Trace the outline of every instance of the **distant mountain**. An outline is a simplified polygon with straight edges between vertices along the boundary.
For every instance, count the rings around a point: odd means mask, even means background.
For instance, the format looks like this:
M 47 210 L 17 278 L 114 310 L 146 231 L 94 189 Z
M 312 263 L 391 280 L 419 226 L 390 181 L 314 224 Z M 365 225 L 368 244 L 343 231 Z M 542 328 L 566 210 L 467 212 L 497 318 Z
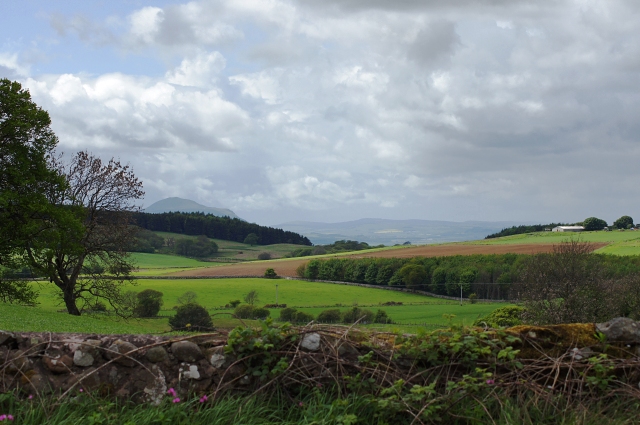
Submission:
M 353 221 L 334 223 L 329 223 L 297 221 L 275 225 L 274 227 L 306 235 L 314 244 L 328 244 L 338 240 L 348 239 L 367 242 L 371 245 L 383 244 L 388 245 L 401 244 L 408 241 L 415 244 L 440 243 L 483 239 L 490 234 L 512 226 L 522 224 L 518 222 L 489 222 L 477 221 L 457 222 L 426 220 L 394 220 L 365 218 Z
M 239 218 L 234 212 L 228 209 L 224 208 L 210 207 L 202 205 L 194 201 L 177 197 L 170 197 L 154 203 L 145 209 L 143 212 L 157 214 L 155 213 L 178 212 L 190 213 L 195 212 L 201 212 L 205 214 L 210 214 L 221 217 L 228 216 L 231 218 Z

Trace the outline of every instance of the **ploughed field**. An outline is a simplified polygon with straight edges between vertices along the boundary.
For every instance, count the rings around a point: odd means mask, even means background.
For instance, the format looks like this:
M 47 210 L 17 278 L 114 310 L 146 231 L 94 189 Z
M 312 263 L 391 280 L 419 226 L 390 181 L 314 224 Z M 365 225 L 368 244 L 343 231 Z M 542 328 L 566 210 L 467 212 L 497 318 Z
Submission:
M 430 245 L 381 250 L 373 250 L 365 252 L 357 252 L 349 254 L 349 258 L 408 258 L 420 256 L 427 257 L 481 254 L 504 254 L 508 253 L 523 254 L 531 254 L 551 252 L 555 244 L 534 243 L 536 244 L 504 244 L 482 245 L 451 244 L 441 245 Z M 331 258 L 339 255 L 327 255 L 318 257 L 308 257 L 233 264 L 178 271 L 167 275 L 178 277 L 227 276 L 262 276 L 266 268 L 273 268 L 279 276 L 295 277 L 297 268 L 301 265 L 306 263 L 313 258 Z M 603 247 L 607 243 L 594 243 L 594 249 Z

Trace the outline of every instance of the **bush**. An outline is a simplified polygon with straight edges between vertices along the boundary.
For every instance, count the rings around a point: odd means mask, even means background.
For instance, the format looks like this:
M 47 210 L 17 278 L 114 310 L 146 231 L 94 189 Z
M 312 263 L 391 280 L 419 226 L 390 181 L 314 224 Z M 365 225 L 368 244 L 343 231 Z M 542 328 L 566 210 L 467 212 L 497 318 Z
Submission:
M 229 301 L 229 303 L 230 307 L 235 309 L 237 306 L 241 304 L 241 301 L 239 300 L 231 300 L 233 301 Z
M 473 293 L 468 296 L 468 298 L 470 303 L 472 304 L 476 304 L 477 302 L 477 294 Z
M 294 316 L 293 321 L 293 322 L 298 323 L 308 323 L 314 320 L 314 316 L 311 314 L 301 311 L 297 311 Z
M 295 308 L 285 308 L 280 311 L 280 313 L 279 320 L 285 322 L 283 321 L 293 322 L 293 318 L 295 315 L 297 311 Z
M 235 308 L 234 310 L 234 314 L 237 318 L 244 319 L 249 319 L 253 318 L 253 312 L 256 308 L 252 305 L 248 304 L 243 304 L 245 305 L 240 305 Z
M 325 310 L 320 313 L 317 318 L 317 321 L 321 323 L 337 323 L 341 321 L 342 315 L 339 309 L 328 309 L 330 310 Z
M 271 258 L 271 254 L 267 252 L 263 252 L 259 254 L 257 258 L 259 259 L 257 260 L 270 260 Z
M 484 326 L 484 325 L 495 328 L 516 326 L 522 324 L 521 317 L 525 310 L 523 307 L 517 306 L 504 306 L 506 307 L 501 307 L 484 317 L 478 319 L 472 324 L 475 326 Z
M 254 319 L 258 319 L 263 320 L 270 316 L 270 312 L 269 310 L 265 308 L 260 307 L 258 308 L 254 308 L 252 314 L 252 318 Z
M 279 277 L 273 268 L 269 268 L 265 270 L 264 276 L 265 278 L 274 279 L 278 278 Z
M 305 278 L 305 274 L 306 264 L 302 263 L 304 264 L 300 264 L 296 269 L 296 275 L 301 278 Z
M 152 289 L 146 289 L 137 294 L 137 301 L 134 313 L 135 317 L 156 317 L 163 304 L 162 296 L 163 298 L 163 293 Z
M 351 309 L 345 312 L 342 319 L 343 323 L 350 324 L 357 322 L 361 324 L 373 323 L 375 316 L 373 312 L 366 309 L 362 309 L 358 307 L 352 307 Z
M 201 305 L 194 303 L 190 303 L 179 306 L 175 315 L 169 319 L 169 324 L 173 330 L 189 330 L 193 331 L 202 330 L 209 330 L 213 328 L 212 320 L 206 309 Z
M 379 309 L 376 313 L 374 319 L 373 318 L 374 323 L 385 324 L 389 324 L 393 323 L 393 322 L 389 316 L 387 315 L 386 311 Z

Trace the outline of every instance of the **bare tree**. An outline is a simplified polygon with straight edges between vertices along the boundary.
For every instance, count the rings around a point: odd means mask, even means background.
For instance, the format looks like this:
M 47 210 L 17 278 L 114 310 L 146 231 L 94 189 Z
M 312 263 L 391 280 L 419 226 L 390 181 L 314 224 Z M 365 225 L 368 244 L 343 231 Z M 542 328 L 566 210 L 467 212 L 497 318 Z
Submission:
M 532 255 L 525 263 L 518 283 L 514 287 L 518 293 L 517 298 L 521 300 L 526 308 L 522 318 L 527 322 L 537 324 L 550 324 L 605 321 L 617 316 L 637 316 L 640 305 L 640 276 L 632 275 L 617 279 L 609 276 L 600 256 L 591 253 L 594 248 L 592 244 L 573 239 L 555 246 L 552 253 Z
M 248 304 L 252 305 L 252 306 L 259 302 L 259 298 L 258 294 L 256 290 L 250 290 L 244 297 L 244 301 Z
M 61 291 L 61 297 L 69 313 L 77 316 L 101 299 L 107 301 L 118 315 L 128 311 L 122 291 L 125 284 L 132 282 L 131 272 L 132 264 L 127 251 L 134 244 L 137 230 L 133 224 L 133 212 L 140 209 L 132 203 L 143 196 L 142 184 L 135 176 L 129 166 L 112 159 L 107 163 L 84 151 L 76 154 L 69 165 L 61 168 L 69 184 L 65 191 L 54 195 L 51 201 L 66 212 L 49 225 L 48 236 L 42 239 L 35 238 L 26 246 L 26 255 L 32 267 L 49 278 Z

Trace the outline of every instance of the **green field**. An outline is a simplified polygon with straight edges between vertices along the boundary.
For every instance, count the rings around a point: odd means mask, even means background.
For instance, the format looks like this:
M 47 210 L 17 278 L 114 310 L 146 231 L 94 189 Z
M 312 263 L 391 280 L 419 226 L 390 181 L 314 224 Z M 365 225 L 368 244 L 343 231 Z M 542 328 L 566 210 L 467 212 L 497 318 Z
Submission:
M 49 284 L 39 284 L 41 293 L 38 307 L 19 307 L 0 303 L 0 329 L 8 330 L 101 333 L 155 333 L 169 331 L 167 316 L 174 315 L 178 297 L 189 290 L 197 293 L 197 302 L 207 307 L 214 316 L 214 325 L 221 327 L 232 327 L 241 323 L 230 316 L 231 310 L 222 307 L 232 300 L 241 299 L 248 291 L 255 290 L 259 293 L 259 305 L 275 303 L 275 285 L 278 284 L 278 303 L 293 306 L 315 315 L 326 308 L 339 308 L 343 311 L 355 305 L 374 310 L 383 308 L 397 324 L 387 328 L 416 330 L 412 324 L 445 325 L 449 322 L 442 316 L 446 314 L 456 315 L 452 323 L 469 325 L 480 316 L 487 314 L 503 304 L 464 304 L 460 306 L 457 302 L 414 294 L 353 286 L 291 280 L 239 279 L 183 279 L 169 280 L 143 279 L 133 288 L 136 292 L 150 288 L 163 292 L 164 306 L 160 313 L 163 318 L 124 321 L 102 316 L 90 316 L 74 317 L 62 312 L 53 286 Z M 387 301 L 402 302 L 407 305 L 386 307 L 378 305 Z M 270 314 L 275 318 L 279 317 L 279 310 L 273 308 Z
M 627 230 L 623 231 L 616 230 L 608 232 L 600 231 L 595 231 L 575 233 L 559 232 L 539 232 L 516 235 L 492 239 L 464 242 L 462 244 L 496 245 L 513 244 L 557 244 L 568 240 L 572 238 L 586 242 L 607 243 L 610 244 L 594 252 L 601 253 L 623 255 L 640 255 L 640 231 L 633 231 Z

